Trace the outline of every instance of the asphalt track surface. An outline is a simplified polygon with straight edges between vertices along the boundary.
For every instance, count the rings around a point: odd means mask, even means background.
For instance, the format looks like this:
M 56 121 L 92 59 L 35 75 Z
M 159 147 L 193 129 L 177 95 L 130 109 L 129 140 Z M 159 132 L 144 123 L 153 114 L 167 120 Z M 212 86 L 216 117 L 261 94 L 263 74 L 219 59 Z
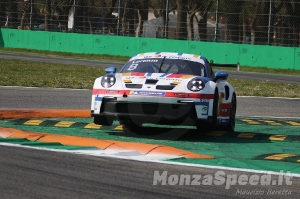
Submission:
M 0 198 L 160 198 L 246 198 L 247 195 L 236 194 L 238 190 L 251 191 L 264 191 L 264 195 L 248 195 L 249 198 L 300 198 L 300 193 L 299 189 L 300 183 L 300 178 L 292 178 L 293 184 L 288 186 L 284 184 L 280 186 L 235 185 L 226 190 L 224 185 L 217 186 L 217 185 L 208 186 L 200 185 L 191 186 L 185 185 L 153 185 L 153 177 L 154 171 L 168 171 L 168 174 L 196 174 L 205 175 L 209 174 L 214 175 L 216 171 L 223 169 L 202 168 L 154 163 L 150 163 L 110 158 L 96 157 L 30 149 L 6 146 L 0 146 L 0 174 L 1 178 L 0 183 Z M 90 104 L 91 90 L 85 90 L 32 88 L 13 87 L 0 87 L 0 109 L 75 109 L 90 109 Z M 238 115 L 257 116 L 299 117 L 300 99 L 283 99 L 248 97 L 238 97 Z M 282 191 L 287 190 L 291 191 L 291 195 L 267 194 L 271 191 Z M 224 170 L 226 175 L 233 174 L 237 175 L 244 174 L 252 175 L 252 173 L 237 171 L 228 171 Z
M 0 58 L 13 59 L 17 59 L 30 61 L 45 62 L 57 63 L 68 64 L 80 65 L 89 66 L 99 66 L 103 67 L 114 66 L 119 67 L 123 66 L 123 63 L 117 62 L 99 61 L 93 60 L 71 59 L 66 58 L 50 57 L 41 56 L 27 55 L 16 54 L 4 53 L 0 52 Z M 269 81 L 281 83 L 289 83 L 300 84 L 300 76 L 284 75 L 276 74 L 272 74 L 248 72 L 237 72 L 231 71 L 229 72 L 228 73 L 230 78 L 243 79 L 252 80 Z
M 92 90 L 68 89 L 37 88 L 11 87 L 0 87 L 0 109 L 71 109 L 90 109 L 90 105 Z M 244 116 L 262 116 L 285 117 L 300 117 L 300 99 L 269 98 L 257 97 L 237 97 L 237 115 Z

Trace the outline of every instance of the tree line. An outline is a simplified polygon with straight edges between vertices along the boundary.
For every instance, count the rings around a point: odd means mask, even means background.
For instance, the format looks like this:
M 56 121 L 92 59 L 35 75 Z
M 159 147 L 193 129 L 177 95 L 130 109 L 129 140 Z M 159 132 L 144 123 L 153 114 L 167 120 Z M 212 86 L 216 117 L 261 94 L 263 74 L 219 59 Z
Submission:
M 215 28 L 215 40 L 223 42 L 262 44 L 290 46 L 299 46 L 300 20 L 300 0 L 191 0 L 81 0 L 1 0 L 0 5 L 0 19 L 1 27 L 17 28 L 22 29 L 34 29 L 38 26 L 41 30 L 52 31 L 93 33 L 101 33 L 128 36 L 134 36 L 139 37 L 143 35 L 143 26 L 144 22 L 149 20 L 149 12 L 156 18 L 162 18 L 162 23 L 158 28 L 156 37 L 161 38 L 168 38 L 186 40 L 194 40 L 196 34 L 199 41 L 210 41 L 208 38 L 208 20 L 215 24 L 218 20 L 219 29 Z M 173 31 L 172 37 L 167 35 L 172 31 L 168 27 L 168 15 L 166 13 L 173 14 L 176 18 L 176 26 Z M 70 30 L 70 15 L 73 14 L 73 24 Z M 225 31 L 217 31 L 222 28 Z

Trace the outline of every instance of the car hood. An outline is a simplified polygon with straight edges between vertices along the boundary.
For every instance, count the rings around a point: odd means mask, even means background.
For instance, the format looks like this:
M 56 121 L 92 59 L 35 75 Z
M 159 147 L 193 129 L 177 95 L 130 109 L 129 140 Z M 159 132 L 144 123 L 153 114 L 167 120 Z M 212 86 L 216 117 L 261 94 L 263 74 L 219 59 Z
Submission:
M 179 90 L 183 91 L 186 90 L 186 86 L 188 82 L 192 79 L 198 76 L 184 74 L 160 73 L 148 73 L 133 72 L 129 73 L 116 73 L 116 77 L 119 83 L 120 81 L 124 89 L 132 89 L 153 90 L 166 90 L 164 91 L 171 90 Z

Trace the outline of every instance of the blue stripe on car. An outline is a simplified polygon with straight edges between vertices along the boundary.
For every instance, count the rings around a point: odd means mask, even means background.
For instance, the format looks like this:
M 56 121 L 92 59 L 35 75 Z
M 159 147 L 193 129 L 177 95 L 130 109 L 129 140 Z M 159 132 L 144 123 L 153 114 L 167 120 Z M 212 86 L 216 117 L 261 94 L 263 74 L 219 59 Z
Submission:
M 95 101 L 102 101 L 103 98 L 101 97 L 95 97 Z
M 202 102 L 198 101 L 200 102 L 194 102 L 195 105 L 199 105 L 208 106 L 209 104 L 209 102 Z
M 170 74 L 171 73 L 164 73 L 164 74 L 159 77 L 164 77 Z

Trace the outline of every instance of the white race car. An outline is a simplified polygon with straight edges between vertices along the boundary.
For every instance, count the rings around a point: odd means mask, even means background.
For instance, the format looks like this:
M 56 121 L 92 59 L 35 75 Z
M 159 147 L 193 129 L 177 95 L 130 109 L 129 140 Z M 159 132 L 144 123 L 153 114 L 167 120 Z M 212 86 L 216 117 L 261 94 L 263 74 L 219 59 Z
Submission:
M 218 126 L 227 131 L 233 131 L 235 126 L 236 102 L 236 96 L 234 88 L 226 81 L 228 74 L 225 72 L 218 71 L 214 73 L 211 65 L 226 66 L 232 66 L 228 64 L 215 64 L 209 63 L 205 57 L 199 55 L 179 53 L 161 52 L 140 53 L 133 57 L 121 68 L 120 72 L 117 73 L 115 67 L 110 67 L 105 70 L 106 74 L 96 79 L 93 88 L 91 104 L 91 114 L 94 119 L 94 123 L 100 125 L 112 125 L 114 120 L 119 120 L 126 128 L 130 128 L 140 126 L 144 123 L 164 124 L 175 125 L 193 125 L 200 129 L 208 125 L 212 127 Z M 239 64 L 233 66 L 239 68 Z

